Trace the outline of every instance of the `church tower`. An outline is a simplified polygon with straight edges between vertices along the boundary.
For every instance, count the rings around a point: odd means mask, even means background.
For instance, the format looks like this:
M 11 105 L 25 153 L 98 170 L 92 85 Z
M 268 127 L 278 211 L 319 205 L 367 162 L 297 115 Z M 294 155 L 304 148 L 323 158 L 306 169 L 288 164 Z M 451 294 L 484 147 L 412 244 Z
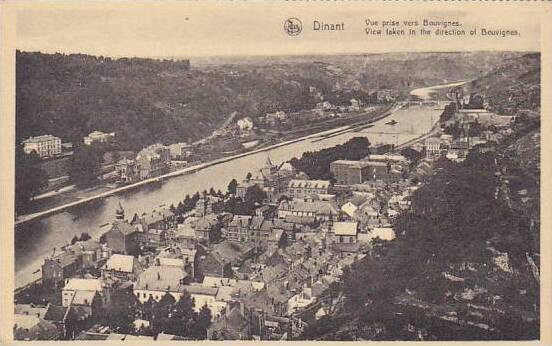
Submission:
M 116 211 L 116 220 L 119 221 L 124 221 L 124 208 L 122 206 L 120 201 L 119 201 L 117 210 Z

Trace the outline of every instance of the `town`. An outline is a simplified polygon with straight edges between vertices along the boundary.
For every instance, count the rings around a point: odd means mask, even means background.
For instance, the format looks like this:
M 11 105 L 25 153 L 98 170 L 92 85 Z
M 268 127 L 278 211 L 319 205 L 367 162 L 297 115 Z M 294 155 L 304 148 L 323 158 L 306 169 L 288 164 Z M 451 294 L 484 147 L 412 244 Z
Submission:
M 260 171 L 250 173 L 243 181 L 231 180 L 226 191 L 207 190 L 183 197 L 180 203 L 150 210 L 142 214 L 127 215 L 123 202 L 119 202 L 107 231 L 96 240 L 83 230 L 75 230 L 75 237 L 60 249 L 54 249 L 44 260 L 39 281 L 17 290 L 15 296 L 14 337 L 19 340 L 298 340 L 310 324 L 332 313 L 344 298 L 340 288 L 344 273 L 355 263 L 366 257 L 379 256 L 379 248 L 399 237 L 395 225 L 397 217 L 411 209 L 411 197 L 435 173 L 436 163 L 443 160 L 460 164 L 472 153 L 494 152 L 499 144 L 511 135 L 516 117 L 493 114 L 482 97 L 460 98 L 455 94 L 457 101 L 446 105 L 436 130 L 400 149 L 390 145 L 373 145 L 366 138 L 354 137 L 340 149 L 331 148 L 312 154 L 314 162 L 307 163 L 298 158 L 285 162 L 273 162 L 269 155 Z M 128 183 L 157 175 L 193 155 L 188 144 L 158 145 L 143 148 L 134 158 L 124 158 L 114 163 L 117 179 Z M 32 137 L 23 143 L 25 152 L 35 151 L 40 157 L 60 155 L 63 150 L 61 139 L 51 136 Z M 114 133 L 94 132 L 84 139 L 85 144 L 109 142 Z M 278 123 L 286 118 L 286 113 L 277 112 L 265 116 L 266 122 Z M 245 119 L 238 122 L 240 131 L 253 129 L 252 124 Z M 418 101 L 410 101 L 405 107 L 420 107 Z M 351 101 L 351 107 L 358 111 L 359 105 Z M 337 158 L 326 166 L 327 157 Z
M 309 94 L 318 101 L 313 109 L 287 113 L 281 109 L 253 119 L 249 116 L 241 116 L 235 111 L 222 124 L 208 136 L 194 142 L 180 142 L 166 145 L 159 143 L 149 145 L 136 152 L 122 147 L 115 132 L 93 131 L 83 138 L 81 143 L 64 142 L 62 138 L 49 134 L 32 136 L 22 141 L 18 147 L 19 152 L 17 157 L 22 169 L 20 175 L 25 175 L 27 170 L 34 171 L 32 189 L 19 189 L 23 192 L 16 200 L 16 213 L 20 216 L 26 212 L 43 209 L 41 201 L 47 199 L 58 198 L 57 205 L 81 198 L 83 189 L 95 191 L 99 193 L 175 172 L 181 172 L 186 169 L 232 155 L 241 154 L 265 148 L 270 145 L 277 145 L 286 140 L 293 140 L 312 133 L 345 125 L 350 126 L 361 125 L 387 115 L 395 101 L 396 95 L 392 90 L 384 89 L 374 91 L 367 95 L 364 101 L 353 98 L 336 105 L 324 100 L 324 96 L 314 87 L 310 87 Z M 221 152 L 220 147 L 230 149 Z

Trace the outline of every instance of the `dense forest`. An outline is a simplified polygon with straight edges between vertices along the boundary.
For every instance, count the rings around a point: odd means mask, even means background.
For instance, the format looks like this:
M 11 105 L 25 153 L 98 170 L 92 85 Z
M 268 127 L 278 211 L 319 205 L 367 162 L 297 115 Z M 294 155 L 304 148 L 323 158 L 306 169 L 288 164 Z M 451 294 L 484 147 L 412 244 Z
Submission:
M 446 82 L 451 80 L 472 78 L 482 71 L 489 71 L 506 57 L 516 56 L 515 53 L 460 53 L 384 54 L 328 57 L 291 57 L 245 61 L 234 60 L 225 64 L 195 66 L 187 61 L 97 57 L 80 54 L 53 54 L 31 53 L 18 51 L 16 58 L 16 138 L 18 143 L 31 135 L 52 134 L 77 144 L 91 131 L 115 132 L 118 143 L 122 149 L 136 150 L 154 142 L 171 143 L 196 140 L 205 136 L 222 124 L 231 113 L 238 111 L 240 117 L 249 116 L 254 118 L 276 110 L 293 111 L 312 108 L 322 98 L 336 102 L 348 102 L 350 97 L 364 98 L 373 90 L 389 88 L 406 95 L 411 88 Z

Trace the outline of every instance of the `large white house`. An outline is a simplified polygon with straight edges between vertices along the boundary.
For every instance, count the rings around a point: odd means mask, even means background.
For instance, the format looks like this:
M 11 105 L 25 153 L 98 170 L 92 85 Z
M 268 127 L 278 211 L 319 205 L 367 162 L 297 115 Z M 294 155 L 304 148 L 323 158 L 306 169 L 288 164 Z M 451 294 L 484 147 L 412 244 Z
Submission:
M 241 133 L 246 133 L 252 130 L 254 126 L 252 119 L 250 117 L 247 117 L 240 119 L 237 121 L 237 125 Z
M 86 145 L 90 145 L 96 142 L 97 143 L 103 143 L 107 142 L 114 137 L 115 137 L 115 133 L 113 132 L 109 133 L 105 133 L 100 131 L 92 131 L 88 136 L 84 137 L 84 144 Z
M 61 153 L 61 139 L 52 135 L 40 135 L 42 136 L 30 137 L 22 142 L 23 146 L 23 149 L 26 154 L 30 154 L 31 152 L 35 151 L 38 156 L 42 158 L 47 157 L 52 157 Z

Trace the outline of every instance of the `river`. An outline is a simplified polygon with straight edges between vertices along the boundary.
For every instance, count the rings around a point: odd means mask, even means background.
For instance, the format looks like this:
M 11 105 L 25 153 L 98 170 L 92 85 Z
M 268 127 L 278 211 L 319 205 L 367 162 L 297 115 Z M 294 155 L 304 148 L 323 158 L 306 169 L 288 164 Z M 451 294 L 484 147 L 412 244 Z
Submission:
M 303 152 L 314 151 L 340 144 L 354 137 L 361 136 L 367 137 L 372 143 L 387 143 L 400 144 L 418 137 L 429 131 L 442 111 L 433 106 L 411 106 L 399 110 L 387 117 L 375 122 L 373 127 L 357 132 L 349 132 L 325 139 L 309 139 L 237 159 L 206 168 L 195 173 L 170 178 L 161 185 L 147 185 L 109 197 L 71 208 L 53 215 L 25 223 L 17 226 L 18 230 L 15 234 L 15 287 L 20 287 L 40 277 L 39 269 L 45 257 L 52 253 L 54 247 L 58 248 L 70 241 L 73 236 L 87 231 L 92 237 L 97 238 L 109 228 L 107 224 L 113 221 L 117 203 L 121 200 L 127 219 L 136 213 L 148 212 L 164 204 L 168 206 L 172 203 L 176 204 L 186 196 L 211 187 L 225 191 L 230 180 L 234 178 L 240 181 L 250 172 L 254 173 L 263 166 L 268 156 L 277 164 L 300 156 Z M 392 120 L 397 120 L 397 125 L 385 125 Z

